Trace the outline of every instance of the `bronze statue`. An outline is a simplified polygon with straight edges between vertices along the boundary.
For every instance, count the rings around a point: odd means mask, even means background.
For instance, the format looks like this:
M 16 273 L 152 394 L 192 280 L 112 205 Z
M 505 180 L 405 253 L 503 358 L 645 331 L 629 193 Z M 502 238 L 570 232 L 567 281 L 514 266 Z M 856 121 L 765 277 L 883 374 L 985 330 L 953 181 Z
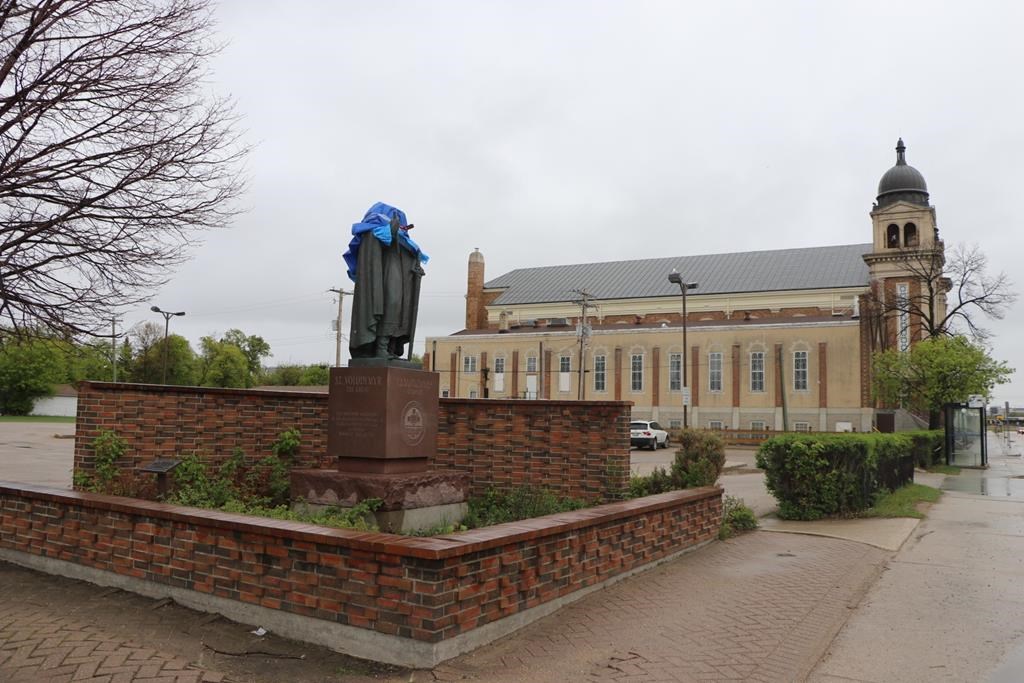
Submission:
M 421 265 L 428 258 L 408 236 L 408 231 L 415 226 L 406 223 L 405 213 L 379 202 L 368 211 L 362 222 L 353 225 L 353 238 L 345 257 L 354 286 L 349 345 L 353 366 L 372 358 L 374 363 L 402 358 L 404 346 L 408 344 L 411 358 L 418 307 L 420 280 L 425 273 Z

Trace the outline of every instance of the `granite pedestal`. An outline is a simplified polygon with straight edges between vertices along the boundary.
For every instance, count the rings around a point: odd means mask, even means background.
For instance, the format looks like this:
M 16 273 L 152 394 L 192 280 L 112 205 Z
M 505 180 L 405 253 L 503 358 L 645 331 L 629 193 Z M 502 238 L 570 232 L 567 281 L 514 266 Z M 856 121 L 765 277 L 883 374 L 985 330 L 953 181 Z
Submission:
M 438 417 L 438 374 L 430 372 L 391 365 L 333 368 L 330 375 L 327 450 L 337 468 L 293 470 L 291 474 L 291 492 L 293 500 L 301 498 L 306 506 L 313 508 L 332 506 L 351 507 L 364 500 L 375 498 L 383 501 L 376 515 L 381 530 L 409 532 L 459 522 L 465 513 L 469 479 L 468 474 L 428 470 L 429 461 L 436 453 Z

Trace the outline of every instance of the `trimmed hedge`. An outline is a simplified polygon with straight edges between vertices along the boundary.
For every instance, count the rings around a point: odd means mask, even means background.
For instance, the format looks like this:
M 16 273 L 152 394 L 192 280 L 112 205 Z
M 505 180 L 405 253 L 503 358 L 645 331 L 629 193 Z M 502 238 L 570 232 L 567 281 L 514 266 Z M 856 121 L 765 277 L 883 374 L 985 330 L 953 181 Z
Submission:
M 850 515 L 870 507 L 880 490 L 894 490 L 912 481 L 916 455 L 913 436 L 905 434 L 845 434 L 786 434 L 773 437 L 764 442 L 757 453 L 757 465 L 766 471 L 766 487 L 779 501 L 779 516 L 785 519 L 812 520 L 831 515 Z
M 945 464 L 945 435 L 943 430 L 922 430 L 904 433 L 912 439 L 913 444 L 912 448 L 917 466 L 926 469 L 935 465 Z

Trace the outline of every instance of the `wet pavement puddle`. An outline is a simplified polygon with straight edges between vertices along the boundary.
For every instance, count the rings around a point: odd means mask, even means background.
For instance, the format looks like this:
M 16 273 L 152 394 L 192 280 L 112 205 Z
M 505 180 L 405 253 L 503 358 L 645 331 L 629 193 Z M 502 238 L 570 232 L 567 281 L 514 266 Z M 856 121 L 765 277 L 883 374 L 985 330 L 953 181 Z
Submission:
M 1024 499 L 1024 478 L 1016 477 L 974 477 L 961 475 L 955 476 L 947 476 L 941 488 L 948 491 L 995 497 L 1006 497 Z

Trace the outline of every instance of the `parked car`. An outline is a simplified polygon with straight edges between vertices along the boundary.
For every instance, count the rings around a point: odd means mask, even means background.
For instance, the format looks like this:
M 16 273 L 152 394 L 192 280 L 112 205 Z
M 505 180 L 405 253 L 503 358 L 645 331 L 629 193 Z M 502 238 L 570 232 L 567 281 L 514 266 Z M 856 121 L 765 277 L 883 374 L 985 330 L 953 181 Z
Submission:
M 668 448 L 669 438 L 668 432 L 663 429 L 657 422 L 651 421 L 632 421 L 630 425 L 631 446 L 635 446 L 639 448 L 645 447 L 654 450 L 659 447 L 664 448 Z

